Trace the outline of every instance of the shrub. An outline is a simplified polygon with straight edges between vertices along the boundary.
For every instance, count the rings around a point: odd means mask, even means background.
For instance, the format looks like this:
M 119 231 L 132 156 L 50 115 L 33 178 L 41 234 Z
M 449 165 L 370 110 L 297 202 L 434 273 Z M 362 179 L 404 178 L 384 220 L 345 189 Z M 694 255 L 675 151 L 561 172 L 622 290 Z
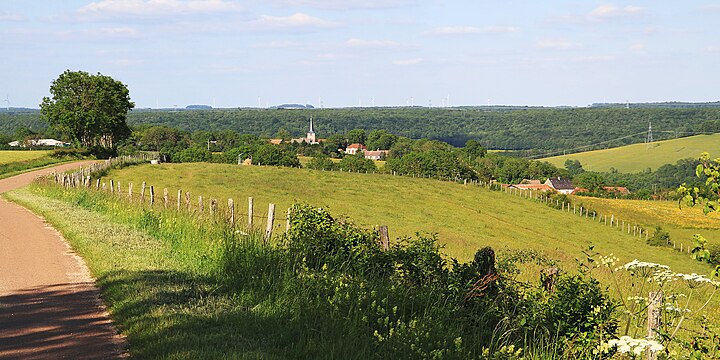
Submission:
M 653 235 L 647 239 L 646 243 L 651 246 L 669 246 L 670 240 L 670 234 L 659 226 L 656 226 L 655 231 Z
M 306 167 L 310 169 L 321 170 L 332 170 L 336 167 L 334 162 L 330 158 L 326 156 L 315 156 L 307 163 Z

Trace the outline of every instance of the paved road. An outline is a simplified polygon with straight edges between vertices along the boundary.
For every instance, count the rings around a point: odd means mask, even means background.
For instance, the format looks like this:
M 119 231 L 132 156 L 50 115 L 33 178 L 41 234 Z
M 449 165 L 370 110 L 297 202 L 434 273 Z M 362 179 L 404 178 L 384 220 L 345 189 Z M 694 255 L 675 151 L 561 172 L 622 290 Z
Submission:
M 0 198 L 0 359 L 115 359 L 127 357 L 123 350 L 125 346 L 123 339 L 115 332 L 108 314 L 99 298 L 99 293 L 82 259 L 75 255 L 60 234 L 42 219 L 26 209 Z M 60 165 L 52 168 L 34 171 L 0 180 L 0 193 L 27 185 L 36 177 L 48 173 L 76 168 L 91 163 L 87 161 Z

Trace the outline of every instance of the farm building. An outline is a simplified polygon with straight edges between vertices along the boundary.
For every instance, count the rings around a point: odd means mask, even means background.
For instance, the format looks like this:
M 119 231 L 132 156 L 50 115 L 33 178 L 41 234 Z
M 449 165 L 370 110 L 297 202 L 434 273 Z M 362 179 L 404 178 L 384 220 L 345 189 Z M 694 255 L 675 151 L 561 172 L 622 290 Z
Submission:
M 540 191 L 544 192 L 549 191 L 547 192 L 555 191 L 555 189 L 548 185 L 539 183 L 538 184 L 534 183 L 530 183 L 532 184 L 520 184 L 510 185 L 509 188 L 512 188 L 521 190 L 525 190 Z
M 345 153 L 351 155 L 355 155 L 358 151 L 363 152 L 367 150 L 367 149 L 364 145 L 356 143 L 355 143 L 348 145 L 345 150 Z
M 7 144 L 10 146 L 16 147 L 37 146 L 45 146 L 66 147 L 71 145 L 68 143 L 53 139 L 32 139 L 24 143 L 18 141 L 14 141 Z
M 558 177 L 556 178 L 549 178 L 544 184 L 549 186 L 556 191 L 561 194 L 571 194 L 575 191 L 575 187 L 569 179 L 563 179 Z
M 366 159 L 375 160 L 380 160 L 385 158 L 389 152 L 388 150 L 382 150 L 370 151 L 366 150 L 365 152 L 364 150 L 364 156 Z

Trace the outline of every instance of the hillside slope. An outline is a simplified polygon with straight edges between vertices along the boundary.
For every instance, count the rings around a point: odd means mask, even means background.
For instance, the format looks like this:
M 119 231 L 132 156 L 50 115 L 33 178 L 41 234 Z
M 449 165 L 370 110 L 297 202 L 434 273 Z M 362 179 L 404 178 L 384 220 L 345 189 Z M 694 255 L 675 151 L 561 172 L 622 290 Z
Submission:
M 699 135 L 676 139 L 655 142 L 649 145 L 642 143 L 613 148 L 552 157 L 541 159 L 562 168 L 566 160 L 579 160 L 585 170 L 594 171 L 609 172 L 612 167 L 620 172 L 631 173 L 643 171 L 648 168 L 655 170 L 665 164 L 673 164 L 680 159 L 691 158 L 698 158 L 702 152 L 708 152 L 713 156 L 720 156 L 720 133 L 710 135 Z
M 650 247 L 641 240 L 587 219 L 553 209 L 539 203 L 479 187 L 431 180 L 381 175 L 328 172 L 288 168 L 257 167 L 217 164 L 180 164 L 144 165 L 112 171 L 103 181 L 119 180 L 125 189 L 130 182 L 135 183 L 135 190 L 142 181 L 155 186 L 156 192 L 161 194 L 165 186 L 173 197 L 179 189 L 191 192 L 194 204 L 199 194 L 206 198 L 215 197 L 223 207 L 227 198 L 235 198 L 237 208 L 244 211 L 247 197 L 254 196 L 257 212 L 266 212 L 268 202 L 276 203 L 279 210 L 287 209 L 293 201 L 303 201 L 319 207 L 328 207 L 335 214 L 346 215 L 359 224 L 369 226 L 385 224 L 389 226 L 391 238 L 411 236 L 418 231 L 437 233 L 448 254 L 467 261 L 479 247 L 492 246 L 497 249 L 537 249 L 566 262 L 570 267 L 590 244 L 601 254 L 622 254 L 622 260 L 640 259 L 668 264 L 678 271 L 705 273 L 709 269 L 670 249 Z

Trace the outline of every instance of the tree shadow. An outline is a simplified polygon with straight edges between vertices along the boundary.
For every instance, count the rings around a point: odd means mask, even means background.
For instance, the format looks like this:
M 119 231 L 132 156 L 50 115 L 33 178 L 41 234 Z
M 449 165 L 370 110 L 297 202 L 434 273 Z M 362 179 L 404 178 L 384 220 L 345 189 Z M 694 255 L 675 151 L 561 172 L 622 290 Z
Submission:
M 72 359 L 115 359 L 123 357 L 123 340 L 115 333 L 108 316 L 98 301 L 98 292 L 92 283 L 80 283 L 78 284 L 59 284 L 43 286 L 15 291 L 0 297 L 0 358 L 45 359 L 67 358 Z

